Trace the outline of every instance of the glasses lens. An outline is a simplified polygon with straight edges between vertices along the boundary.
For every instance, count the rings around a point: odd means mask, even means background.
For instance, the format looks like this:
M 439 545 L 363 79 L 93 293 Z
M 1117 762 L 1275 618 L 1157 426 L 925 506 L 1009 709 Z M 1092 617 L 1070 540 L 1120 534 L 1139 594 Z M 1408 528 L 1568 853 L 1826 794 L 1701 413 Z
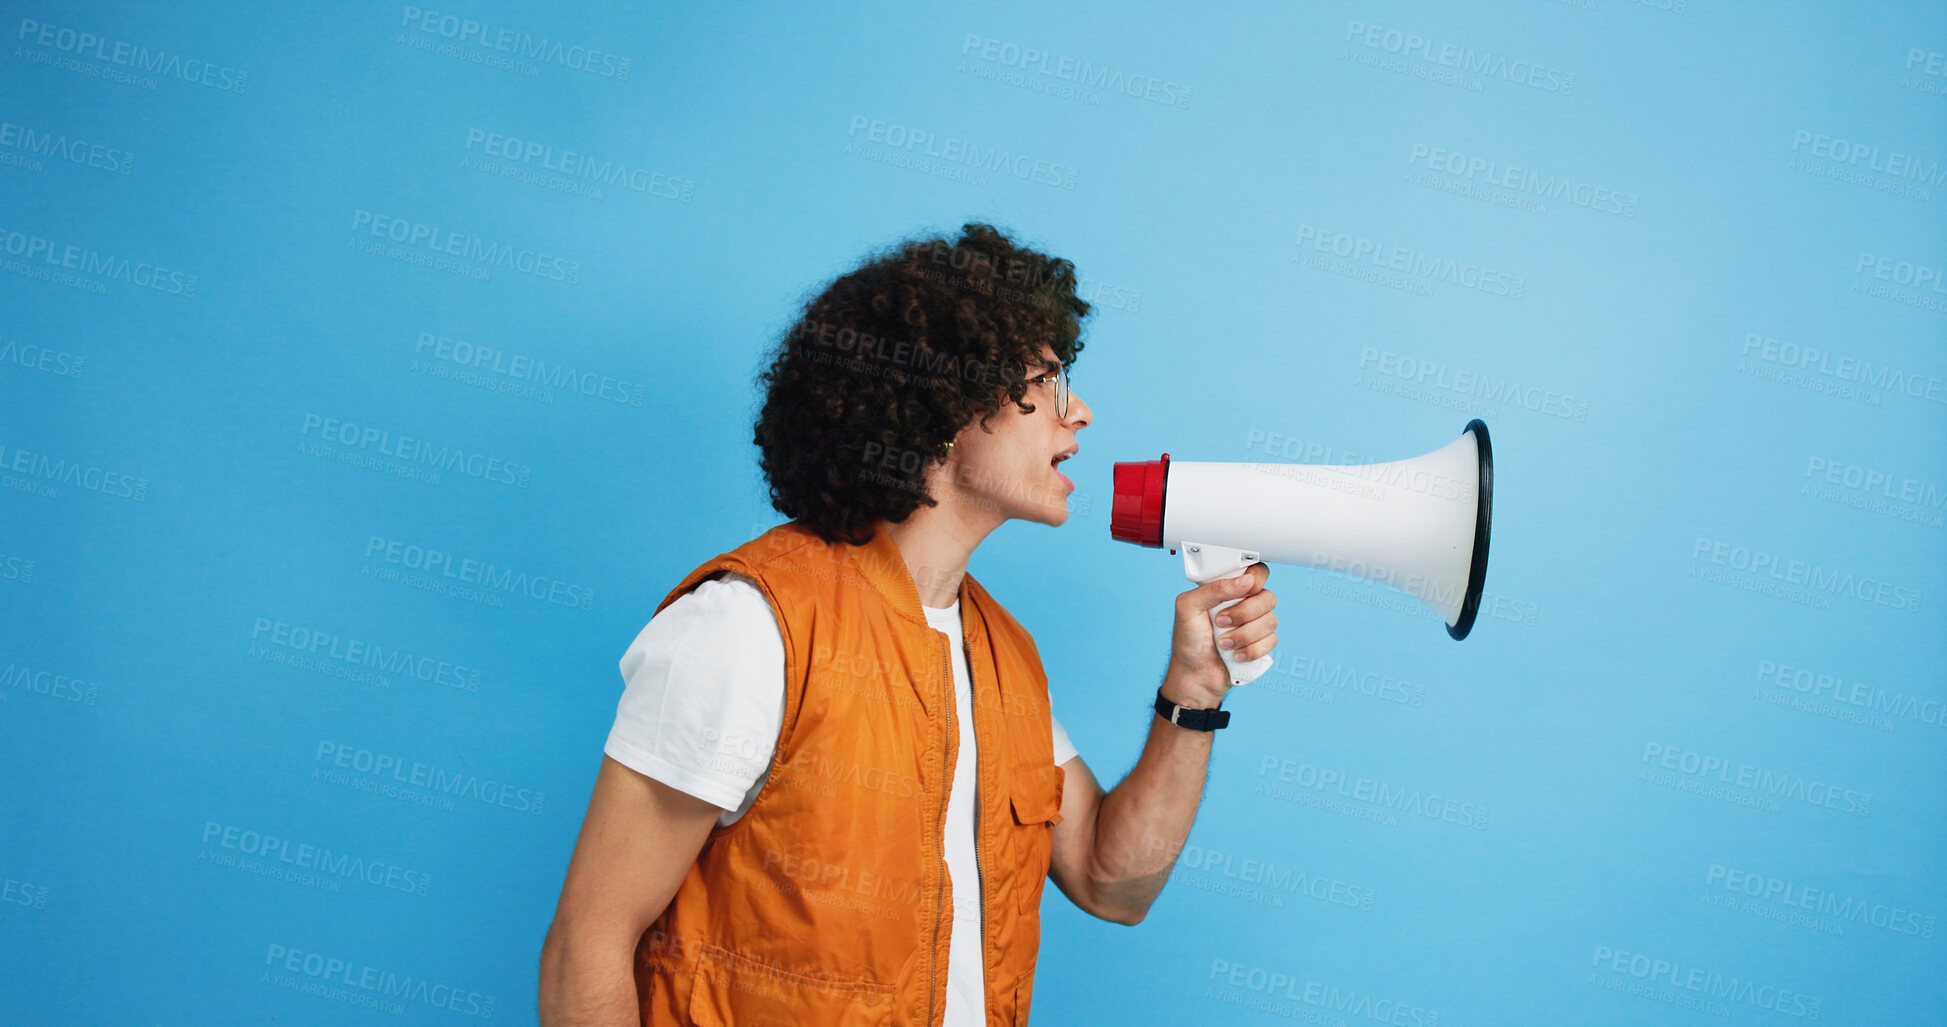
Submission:
M 1066 417 L 1069 395 L 1068 390 L 1068 380 L 1065 365 L 1056 372 L 1056 409 L 1059 417 Z

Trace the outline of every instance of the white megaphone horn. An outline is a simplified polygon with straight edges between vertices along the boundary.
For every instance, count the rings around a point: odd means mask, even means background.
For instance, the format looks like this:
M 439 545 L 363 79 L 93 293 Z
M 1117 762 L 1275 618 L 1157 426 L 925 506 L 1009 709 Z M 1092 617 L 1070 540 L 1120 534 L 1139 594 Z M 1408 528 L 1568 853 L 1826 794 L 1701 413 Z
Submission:
M 1257 561 L 1322 568 L 1387 584 L 1424 602 L 1442 617 L 1452 639 L 1464 639 L 1475 624 L 1488 558 L 1492 487 L 1492 453 L 1486 424 L 1470 420 L 1459 439 L 1423 456 L 1388 463 L 1348 465 L 1171 461 L 1166 452 L 1159 460 L 1115 463 L 1111 531 L 1114 539 L 1183 552 L 1186 578 L 1198 583 L 1239 576 Z M 1271 653 L 1241 664 L 1221 647 L 1218 651 L 1237 686 L 1253 681 L 1271 666 Z M 1228 600 L 1209 611 L 1215 633 L 1217 614 L 1239 600 Z

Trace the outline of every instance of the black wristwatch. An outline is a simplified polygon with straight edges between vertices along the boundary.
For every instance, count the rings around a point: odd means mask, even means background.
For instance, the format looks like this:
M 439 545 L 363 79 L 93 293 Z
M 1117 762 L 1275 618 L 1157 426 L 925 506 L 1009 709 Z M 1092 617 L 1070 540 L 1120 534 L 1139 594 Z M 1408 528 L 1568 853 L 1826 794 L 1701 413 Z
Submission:
M 1230 718 L 1230 712 L 1219 709 L 1202 709 L 1179 706 L 1164 697 L 1159 686 L 1155 707 L 1156 713 L 1172 724 L 1193 730 L 1212 731 L 1226 727 Z

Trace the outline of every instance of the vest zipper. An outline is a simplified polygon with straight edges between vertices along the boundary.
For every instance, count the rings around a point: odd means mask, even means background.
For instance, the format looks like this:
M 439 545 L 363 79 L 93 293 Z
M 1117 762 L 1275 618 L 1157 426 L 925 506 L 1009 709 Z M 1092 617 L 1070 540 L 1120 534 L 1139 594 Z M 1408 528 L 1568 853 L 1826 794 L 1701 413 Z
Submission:
M 984 895 L 984 872 L 980 856 L 982 849 L 980 838 L 981 812 L 979 777 L 979 747 L 977 730 L 975 736 L 975 770 L 973 842 L 976 859 L 976 872 L 979 907 L 978 917 L 981 960 L 983 971 L 983 992 L 988 992 L 985 980 L 986 952 L 984 927 L 986 915 Z M 966 636 L 963 624 L 963 645 L 965 649 L 969 674 L 970 694 L 974 700 L 969 707 L 977 707 L 977 687 L 972 679 L 973 660 L 970 641 Z M 969 717 L 974 715 L 973 708 L 969 709 Z
M 948 757 L 951 741 L 942 747 L 942 781 L 941 798 L 936 823 L 939 828 L 942 848 L 941 865 L 941 882 L 936 899 L 936 916 L 931 949 L 932 969 L 929 993 L 929 1027 L 933 1022 L 937 1010 L 939 986 L 938 959 L 938 942 L 940 927 L 944 912 L 944 896 L 947 874 L 944 858 L 944 816 L 951 784 L 951 767 Z M 951 658 L 944 633 L 934 632 L 939 637 L 945 673 L 943 680 L 943 706 L 950 714 L 954 708 L 952 690 Z M 950 739 L 950 735 L 943 731 L 943 737 Z
M 981 860 L 980 830 L 981 814 L 979 779 L 979 744 L 976 730 L 975 739 L 975 771 L 973 845 L 975 850 L 978 908 L 979 949 L 983 971 L 983 992 L 987 991 L 985 976 L 986 955 L 985 930 L 984 867 Z M 943 894 L 946 875 L 943 858 L 941 898 L 936 900 L 936 919 L 933 937 L 932 992 L 929 1007 L 929 1025 L 937 1003 L 938 979 L 937 945 L 940 925 L 943 916 Z M 943 680 L 943 693 L 946 709 L 954 711 L 950 654 L 945 645 L 946 638 L 941 634 L 942 653 L 947 659 L 946 675 Z M 977 691 L 971 678 L 973 660 L 970 640 L 965 636 L 963 624 L 963 647 L 968 665 L 970 693 Z M 945 756 L 943 747 L 943 778 L 951 788 L 951 768 Z M 939 817 L 943 839 L 946 796 L 943 790 Z M 967 715 L 974 716 L 971 707 Z M 957 735 L 957 721 L 954 730 Z

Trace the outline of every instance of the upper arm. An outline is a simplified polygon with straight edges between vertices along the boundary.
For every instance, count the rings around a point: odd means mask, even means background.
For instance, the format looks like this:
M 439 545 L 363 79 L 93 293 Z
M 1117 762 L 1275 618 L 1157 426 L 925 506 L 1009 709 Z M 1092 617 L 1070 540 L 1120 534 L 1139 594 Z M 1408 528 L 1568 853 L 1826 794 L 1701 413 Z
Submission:
M 562 890 L 550 939 L 631 947 L 667 906 L 713 828 L 726 813 L 751 797 L 768 764 L 784 709 L 784 647 L 767 601 L 746 578 L 726 574 L 723 580 L 702 583 L 655 614 L 619 661 L 625 687 Z
M 1087 871 L 1093 850 L 1096 818 L 1105 792 L 1082 758 L 1078 755 L 1062 764 L 1064 779 L 1060 821 L 1054 826 L 1049 875 L 1060 890 L 1080 908 L 1090 911 L 1092 904 Z
M 569 864 L 550 935 L 565 931 L 580 940 L 631 947 L 667 906 L 724 809 L 657 781 L 604 755 L 585 818 Z

